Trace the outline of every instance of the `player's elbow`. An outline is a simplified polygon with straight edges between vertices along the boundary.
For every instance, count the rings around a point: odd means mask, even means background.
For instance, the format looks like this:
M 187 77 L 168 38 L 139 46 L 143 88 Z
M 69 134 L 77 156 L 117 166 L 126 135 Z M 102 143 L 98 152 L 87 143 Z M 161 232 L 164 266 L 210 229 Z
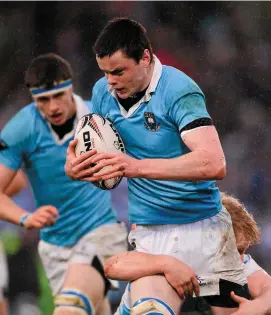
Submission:
M 107 259 L 105 262 L 103 267 L 104 269 L 105 276 L 111 279 L 115 279 L 117 274 L 116 271 L 115 265 L 115 261 L 114 257 L 110 257 L 112 258 Z
M 109 262 L 110 259 L 109 259 L 106 261 L 105 262 L 103 266 L 105 275 L 108 277 L 109 277 L 112 264 L 112 263 Z
M 214 177 L 216 180 L 220 180 L 224 179 L 224 178 L 226 175 L 226 165 L 222 165 L 216 168 L 216 173 L 215 171 Z
M 225 178 L 226 174 L 226 163 L 225 156 L 223 155 L 219 157 L 216 160 L 216 169 L 215 167 L 216 172 L 215 176 L 216 180 L 221 180 Z
M 226 175 L 226 167 L 225 158 L 221 159 L 216 159 L 210 158 L 209 160 L 205 162 L 204 172 L 204 176 L 206 179 L 213 180 L 222 180 Z

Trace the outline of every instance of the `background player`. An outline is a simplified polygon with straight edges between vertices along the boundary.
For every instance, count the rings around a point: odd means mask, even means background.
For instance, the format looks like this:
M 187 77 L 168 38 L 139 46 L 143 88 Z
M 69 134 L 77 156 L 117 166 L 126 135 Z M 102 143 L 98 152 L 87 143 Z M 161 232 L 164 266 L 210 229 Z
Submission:
M 34 102 L 21 109 L 7 124 L 1 134 L 2 149 L 0 153 L 0 180 L 1 200 L 0 211 L 2 219 L 27 227 L 36 227 L 40 228 L 46 225 L 53 225 L 42 230 L 39 246 L 39 252 L 55 298 L 56 309 L 54 314 L 92 314 L 96 311 L 106 315 L 109 311 L 108 301 L 104 297 L 110 286 L 109 281 L 104 277 L 102 265 L 103 259 L 126 248 L 126 230 L 123 224 L 118 224 L 111 203 L 110 193 L 90 186 L 86 183 L 76 182 L 66 177 L 64 170 L 65 158 L 68 143 L 73 137 L 78 120 L 85 114 L 89 112 L 88 103 L 83 101 L 81 97 L 73 93 L 71 68 L 68 62 L 56 54 L 45 54 L 34 59 L 27 70 L 25 76 L 25 82 L 31 93 Z M 33 189 L 38 209 L 33 215 L 13 203 L 9 197 L 5 195 L 4 191 L 22 164 L 24 164 L 26 173 Z M 59 218 L 55 219 L 59 212 Z

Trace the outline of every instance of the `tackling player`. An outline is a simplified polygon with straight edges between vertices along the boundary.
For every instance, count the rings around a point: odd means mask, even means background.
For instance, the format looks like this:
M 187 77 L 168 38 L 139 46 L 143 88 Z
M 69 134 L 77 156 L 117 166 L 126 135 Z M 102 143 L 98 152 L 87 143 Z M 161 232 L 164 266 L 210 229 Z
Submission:
M 69 141 L 73 138 L 78 119 L 89 112 L 89 103 L 82 100 L 80 96 L 73 93 L 71 68 L 68 62 L 56 54 L 45 54 L 34 59 L 27 70 L 25 76 L 25 82 L 33 98 L 33 102 L 22 109 L 8 122 L 1 133 L 0 170 L 0 195 L 1 201 L 0 208 L 1 218 L 28 228 L 40 228 L 47 226 L 41 230 L 41 240 L 39 244 L 39 251 L 55 300 L 55 315 L 67 314 L 99 314 L 103 315 L 109 313 L 109 304 L 105 296 L 111 284 L 104 275 L 102 266 L 103 260 L 126 248 L 126 229 L 124 225 L 116 222 L 116 217 L 111 205 L 111 198 L 110 193 L 82 182 L 76 182 L 67 177 L 64 171 L 65 157 Z M 26 173 L 33 189 L 37 205 L 36 213 L 32 214 L 16 205 L 3 192 L 23 163 Z
M 238 297 L 232 292 L 232 296 L 236 302 L 240 303 L 238 311 L 233 314 L 256 315 L 262 315 L 271 314 L 271 277 L 253 260 L 251 256 L 245 253 L 247 248 L 260 242 L 260 231 L 252 215 L 248 213 L 244 205 L 237 199 L 222 192 L 221 196 L 222 203 L 226 208 L 231 216 L 238 249 L 241 259 L 245 265 L 245 273 L 248 280 L 248 285 L 253 301 Z M 190 267 L 173 257 L 162 255 L 153 255 L 135 251 L 118 254 L 106 261 L 104 266 L 106 275 L 111 278 L 126 281 L 132 281 L 142 277 L 158 274 L 164 274 L 167 280 L 183 299 L 184 294 L 187 297 L 193 294 L 188 285 L 191 280 L 194 285 L 193 289 L 195 294 L 199 295 L 201 283 L 197 280 L 196 275 Z M 116 315 L 126 315 L 130 314 L 131 305 L 128 286 Z

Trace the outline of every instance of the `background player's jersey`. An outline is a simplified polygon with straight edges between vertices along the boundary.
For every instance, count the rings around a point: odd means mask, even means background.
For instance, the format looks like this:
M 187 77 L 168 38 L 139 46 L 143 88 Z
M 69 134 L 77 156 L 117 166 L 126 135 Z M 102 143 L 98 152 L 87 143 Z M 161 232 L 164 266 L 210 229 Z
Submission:
M 67 148 L 74 135 L 74 130 L 69 134 L 65 135 L 64 139 L 59 140 L 57 135 L 42 117 L 33 102 L 21 110 L 10 120 L 1 132 L 1 139 L 7 148 L 0 150 L 0 163 L 11 169 L 18 170 L 24 163 L 24 167 L 34 192 L 37 207 L 45 205 L 53 205 L 58 209 L 60 215 L 55 225 L 45 228 L 41 232 L 41 237 L 44 241 L 61 246 L 69 246 L 74 244 L 80 238 L 88 232 L 101 225 L 116 221 L 114 212 L 111 207 L 111 197 L 110 192 L 102 190 L 87 182 L 75 181 L 66 176 L 64 169 Z M 82 101 L 82 99 L 75 95 L 77 110 L 77 118 L 74 123 L 75 128 L 79 118 L 88 113 L 90 104 Z
M 180 137 L 180 130 L 189 123 L 197 119 L 210 117 L 206 109 L 204 95 L 194 81 L 177 69 L 166 66 L 162 66 L 159 60 L 155 58 L 154 74 L 145 95 L 139 103 L 133 106 L 127 113 L 117 100 L 114 92 L 107 89 L 107 78 L 100 79 L 94 87 L 92 99 L 93 111 L 111 120 L 120 134 L 125 144 L 127 153 L 134 158 L 140 159 L 175 158 L 190 152 Z M 129 191 L 129 216 L 130 222 L 140 224 L 178 224 L 194 222 L 213 216 L 221 210 L 221 205 L 219 191 L 214 181 L 204 181 L 190 182 L 153 180 L 141 178 L 128 179 Z

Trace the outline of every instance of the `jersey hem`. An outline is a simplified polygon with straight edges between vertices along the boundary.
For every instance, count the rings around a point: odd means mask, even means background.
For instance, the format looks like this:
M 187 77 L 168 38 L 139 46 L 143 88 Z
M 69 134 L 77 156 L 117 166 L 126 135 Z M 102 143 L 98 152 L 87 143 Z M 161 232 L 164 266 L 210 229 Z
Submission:
M 81 238 L 82 238 L 87 234 L 100 227 L 104 225 L 113 224 L 113 223 L 117 223 L 117 219 L 113 219 L 109 221 L 104 223 L 93 226 L 88 229 L 83 233 L 79 235 L 79 237 L 69 242 L 59 242 L 54 240 L 55 239 L 55 235 L 53 240 L 50 238 L 52 237 L 46 237 L 46 233 L 44 236 L 41 230 L 40 239 L 45 242 L 50 244 L 53 245 L 61 247 L 69 247 L 73 246 L 79 242 Z
M 176 220 L 178 219 L 171 220 L 173 219 L 167 220 L 163 219 L 163 220 L 140 220 L 134 220 L 131 218 L 129 219 L 130 223 L 132 223 L 140 225 L 160 225 L 173 224 L 171 225 L 178 224 L 188 224 L 198 222 L 212 217 L 218 214 L 222 209 L 222 207 L 219 208 L 221 209 L 218 209 L 215 211 L 205 216 L 200 218 L 196 218 L 192 220 L 190 219 L 184 220 Z M 161 222 L 162 221 L 164 222 Z

